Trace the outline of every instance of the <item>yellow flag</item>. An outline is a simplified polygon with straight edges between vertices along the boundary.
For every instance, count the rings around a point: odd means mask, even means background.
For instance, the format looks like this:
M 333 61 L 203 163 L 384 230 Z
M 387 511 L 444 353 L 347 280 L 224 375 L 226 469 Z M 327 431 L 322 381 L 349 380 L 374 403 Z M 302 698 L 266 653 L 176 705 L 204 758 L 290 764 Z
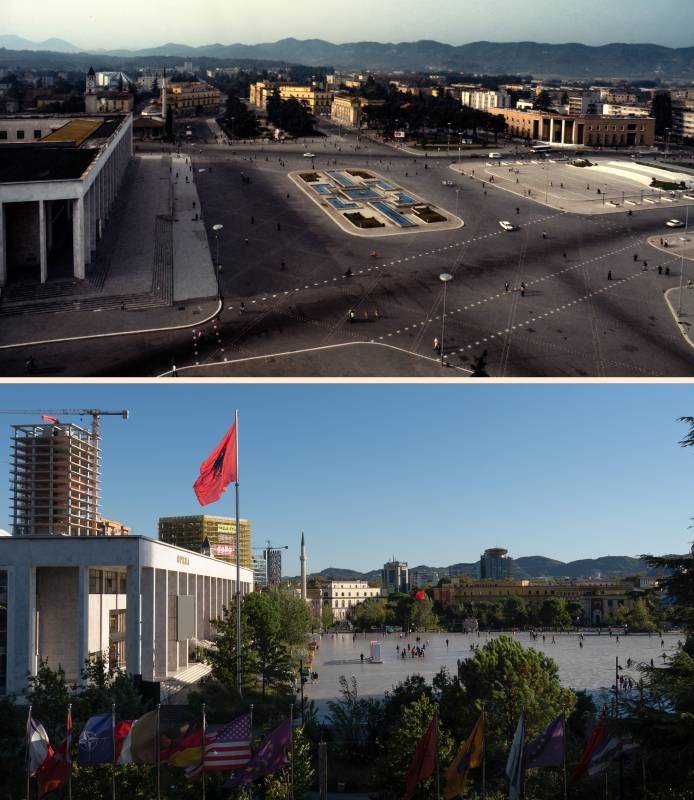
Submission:
M 445 772 L 446 785 L 443 793 L 445 800 L 449 800 L 463 793 L 469 770 L 481 765 L 484 747 L 484 718 L 481 714 L 468 739 L 461 746 L 457 754 Z

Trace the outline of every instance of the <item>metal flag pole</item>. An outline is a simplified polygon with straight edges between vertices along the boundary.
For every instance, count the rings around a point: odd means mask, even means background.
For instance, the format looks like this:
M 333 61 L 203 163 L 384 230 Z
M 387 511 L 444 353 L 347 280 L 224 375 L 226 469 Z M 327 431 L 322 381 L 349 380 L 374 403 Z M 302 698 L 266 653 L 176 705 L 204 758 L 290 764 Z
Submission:
M 161 800 L 161 776 L 160 745 L 160 712 L 161 704 L 157 704 L 156 725 L 156 735 L 155 739 L 156 743 L 156 778 L 157 800 Z
M 204 702 L 202 705 L 202 774 L 202 800 L 205 800 L 206 792 L 205 752 L 206 742 L 206 705 Z
M 115 710 L 115 702 L 112 706 L 111 722 L 112 726 L 112 766 L 111 772 L 112 782 L 112 800 L 115 800 L 116 796 L 115 775 L 116 749 L 116 733 Z
M 439 800 L 440 796 L 440 771 L 439 748 L 439 720 L 438 709 L 435 713 L 435 752 L 436 774 L 436 800 Z
M 68 766 L 68 800 L 72 800 L 72 761 L 71 756 L 72 734 L 72 714 L 71 716 L 72 703 L 68 703 L 68 727 L 66 739 L 66 758 Z
M 26 752 L 25 756 L 26 776 L 26 800 L 30 800 L 31 778 L 31 741 L 32 729 L 31 725 L 32 715 L 32 705 L 30 704 L 28 709 L 28 713 L 26 731 Z
M 566 718 L 564 708 L 562 712 L 564 718 L 563 721 L 564 734 L 563 741 L 563 778 L 564 796 L 564 800 L 567 800 L 568 794 L 567 774 L 566 747 L 566 739 L 567 733 Z
M 240 576 L 240 525 L 239 502 L 239 468 L 238 453 L 239 449 L 238 444 L 239 435 L 238 422 L 238 408 L 235 413 L 236 449 L 236 473 L 235 490 L 236 512 L 236 683 L 240 698 L 242 695 L 241 645 L 241 599 Z

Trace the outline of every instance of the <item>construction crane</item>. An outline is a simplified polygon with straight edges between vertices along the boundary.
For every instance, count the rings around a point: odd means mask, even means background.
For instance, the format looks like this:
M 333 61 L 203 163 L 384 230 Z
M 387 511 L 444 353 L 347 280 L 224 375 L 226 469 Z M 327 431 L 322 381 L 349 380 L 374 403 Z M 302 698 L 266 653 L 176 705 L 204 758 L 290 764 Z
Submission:
M 92 436 L 97 439 L 100 437 L 100 418 L 103 416 L 120 416 L 124 419 L 128 419 L 129 415 L 129 410 L 115 411 L 111 411 L 91 408 L 93 409 L 69 409 L 35 410 L 0 410 L 1 414 L 42 416 L 49 416 L 53 417 L 64 416 L 92 416 Z

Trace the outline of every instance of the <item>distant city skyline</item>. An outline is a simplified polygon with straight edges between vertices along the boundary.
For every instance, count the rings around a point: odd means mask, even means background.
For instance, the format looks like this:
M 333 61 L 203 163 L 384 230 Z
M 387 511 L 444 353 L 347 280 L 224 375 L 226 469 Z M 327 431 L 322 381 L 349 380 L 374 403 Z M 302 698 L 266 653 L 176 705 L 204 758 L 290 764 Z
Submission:
M 477 41 L 531 41 L 553 43 L 577 42 L 594 46 L 610 43 L 650 43 L 673 47 L 692 46 L 691 31 L 694 26 L 694 6 L 687 0 L 662 0 L 657 5 L 647 0 L 632 0 L 628 3 L 608 3 L 586 0 L 581 4 L 558 3 L 554 0 L 531 0 L 522 4 L 514 0 L 497 0 L 492 9 L 484 0 L 468 0 L 463 4 L 437 0 L 424 4 L 408 0 L 384 0 L 376 5 L 365 0 L 353 0 L 349 14 L 326 14 L 325 3 L 311 0 L 289 6 L 277 0 L 267 0 L 260 10 L 249 4 L 224 5 L 216 0 L 204 0 L 195 16 L 187 13 L 189 7 L 179 0 L 169 3 L 164 17 L 157 4 L 145 5 L 128 0 L 110 6 L 96 5 L 86 0 L 65 0 L 60 4 L 43 6 L 38 16 L 34 7 L 19 0 L 3 0 L 3 31 L 38 41 L 54 37 L 63 38 L 84 49 L 111 49 L 155 47 L 171 41 L 192 45 L 270 42 L 287 37 L 324 39 L 336 43 L 363 41 L 398 42 L 431 39 L 456 45 Z
M 158 517 L 201 513 L 234 516 L 233 486 L 218 503 L 200 509 L 191 488 L 201 464 L 228 429 L 236 406 L 240 411 L 240 461 L 241 515 L 252 520 L 254 545 L 290 546 L 283 554 L 283 574 L 298 574 L 301 530 L 306 532 L 309 573 L 333 566 L 365 571 L 378 567 L 393 556 L 410 563 L 436 566 L 475 561 L 486 547 L 503 546 L 512 557 L 539 554 L 565 561 L 609 555 L 638 555 L 644 552 L 687 552 L 692 535 L 688 528 L 694 509 L 688 481 L 694 459 L 694 450 L 678 447 L 686 428 L 676 418 L 694 413 L 694 390 L 686 385 L 496 385 L 485 382 L 461 385 L 214 385 L 2 385 L 2 408 L 129 408 L 131 419 L 103 419 L 102 514 L 132 526 L 134 533 L 156 537 Z M 9 462 L 10 426 L 33 418 L 0 416 L 0 528 L 10 529 Z

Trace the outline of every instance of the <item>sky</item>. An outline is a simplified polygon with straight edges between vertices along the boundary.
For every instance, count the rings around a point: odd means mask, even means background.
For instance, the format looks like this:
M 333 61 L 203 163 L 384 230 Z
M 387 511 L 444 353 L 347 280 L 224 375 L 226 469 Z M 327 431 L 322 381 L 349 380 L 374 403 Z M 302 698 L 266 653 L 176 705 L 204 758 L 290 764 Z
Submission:
M 364 571 L 379 568 L 392 557 L 417 565 L 441 566 L 475 561 L 486 547 L 505 546 L 512 556 L 543 555 L 564 561 L 598 556 L 689 551 L 694 503 L 691 482 L 694 450 L 677 445 L 688 429 L 677 418 L 694 414 L 694 387 L 686 385 L 502 385 L 483 382 L 463 385 L 371 384 L 224 384 L 0 385 L 0 409 L 128 408 L 130 419 L 103 417 L 102 515 L 132 525 L 134 533 L 157 537 L 157 517 L 202 513 L 192 490 L 200 465 L 224 435 L 239 408 L 240 516 L 251 519 L 254 545 L 290 546 L 283 556 L 283 574 L 298 575 L 300 531 L 305 529 L 310 572 L 333 566 Z M 9 528 L 9 426 L 39 418 L 1 414 L 0 419 L 0 528 Z M 233 486 L 218 503 L 205 507 L 209 514 L 234 516 Z
M 173 41 L 192 45 L 269 42 L 288 37 L 325 39 L 337 43 L 366 40 L 387 42 L 432 39 L 457 45 L 479 40 L 508 41 L 580 42 L 593 45 L 614 42 L 645 42 L 681 47 L 693 45 L 694 5 L 690 0 L 581 0 L 496 0 L 491 4 L 485 0 L 397 0 L 353 0 L 346 6 L 319 0 L 266 0 L 259 6 L 238 0 L 200 0 L 192 14 L 190 3 L 179 0 L 120 0 L 116 3 L 96 3 L 91 0 L 63 0 L 59 3 L 41 3 L 39 15 L 35 5 L 24 0 L 2 0 L 0 7 L 0 30 L 36 41 L 52 37 L 63 38 L 85 49 L 100 48 L 108 49 L 149 47 Z

